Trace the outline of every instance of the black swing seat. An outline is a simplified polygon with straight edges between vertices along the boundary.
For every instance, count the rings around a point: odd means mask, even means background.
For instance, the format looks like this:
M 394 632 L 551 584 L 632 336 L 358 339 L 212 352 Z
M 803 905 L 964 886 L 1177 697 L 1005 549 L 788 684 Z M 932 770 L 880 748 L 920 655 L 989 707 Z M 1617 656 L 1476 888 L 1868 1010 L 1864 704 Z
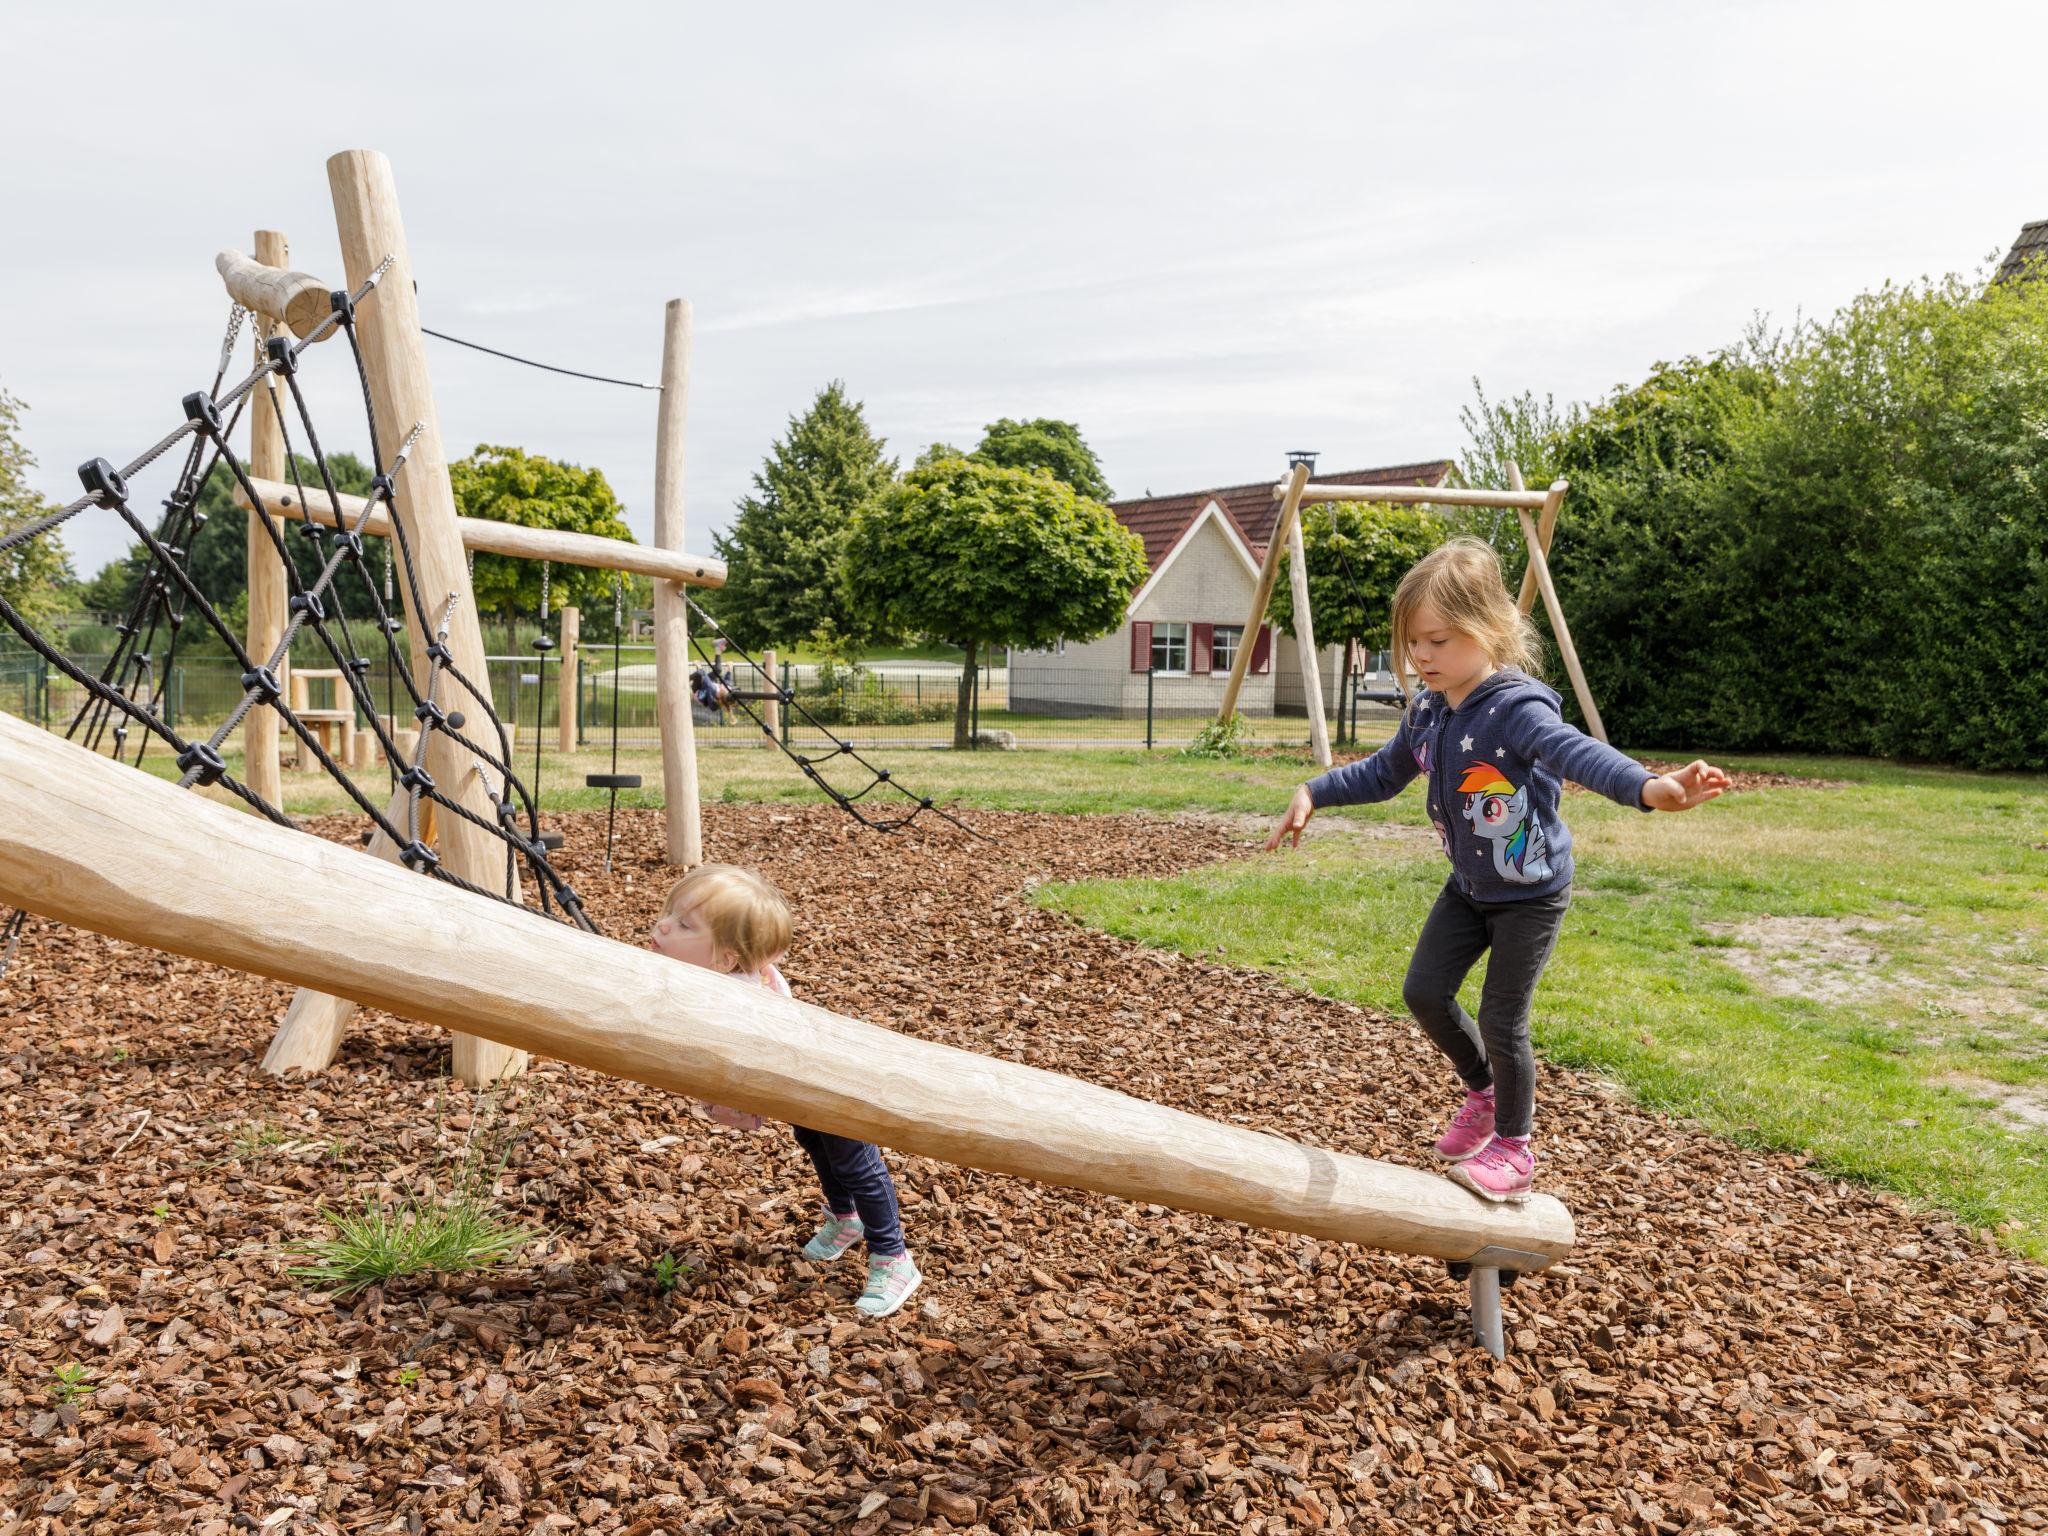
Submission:
M 586 787 L 611 790 L 637 789 L 642 787 L 642 777 L 637 774 L 589 774 L 585 778 Z
M 560 830 L 546 829 L 540 833 L 539 841 L 544 848 L 550 851 L 560 850 L 564 845 L 565 840 L 564 835 Z

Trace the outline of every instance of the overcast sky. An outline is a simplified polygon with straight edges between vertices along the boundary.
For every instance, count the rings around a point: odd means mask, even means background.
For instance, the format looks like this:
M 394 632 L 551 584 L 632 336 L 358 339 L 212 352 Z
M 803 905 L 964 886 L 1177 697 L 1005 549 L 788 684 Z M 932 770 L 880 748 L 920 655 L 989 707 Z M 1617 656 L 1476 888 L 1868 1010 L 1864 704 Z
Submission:
M 393 159 L 426 324 L 546 361 L 654 380 L 664 300 L 688 296 L 697 318 L 687 462 L 689 544 L 706 549 L 772 441 L 826 380 L 841 378 L 904 461 L 936 438 L 969 446 L 993 417 L 1048 415 L 1078 421 L 1120 495 L 1188 490 L 1279 474 L 1287 448 L 1318 448 L 1327 470 L 1456 455 L 1470 383 L 1588 399 L 1670 358 L 1733 341 L 1754 312 L 1821 314 L 1882 281 L 1978 267 L 2029 219 L 2048 217 L 2048 151 L 2039 105 L 2048 8 L 2035 3 L 1347 4 L 517 5 L 16 3 L 0 11 L 0 116 L 6 279 L 0 286 L 0 387 L 22 400 L 40 488 L 68 501 L 81 459 L 128 459 L 178 421 L 180 396 L 210 381 L 228 308 L 211 257 L 268 226 L 288 232 L 295 266 L 341 282 L 324 159 L 339 148 L 377 147 Z M 649 537 L 656 396 L 544 375 L 428 341 L 450 457 L 491 441 L 601 467 Z M 330 447 L 363 447 L 338 349 L 324 349 L 315 396 Z M 88 574 L 126 542 L 91 513 L 72 526 L 76 563 Z

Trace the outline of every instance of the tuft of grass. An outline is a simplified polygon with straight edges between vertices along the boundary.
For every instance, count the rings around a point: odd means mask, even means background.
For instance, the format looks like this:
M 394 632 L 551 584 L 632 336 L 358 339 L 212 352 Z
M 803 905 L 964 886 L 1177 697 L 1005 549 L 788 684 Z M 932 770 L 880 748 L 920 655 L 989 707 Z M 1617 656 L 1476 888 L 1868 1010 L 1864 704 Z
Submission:
M 331 1234 L 287 1249 L 286 1256 L 300 1261 L 286 1269 L 295 1278 L 346 1297 L 368 1287 L 408 1275 L 424 1273 L 461 1274 L 507 1260 L 543 1233 L 506 1219 L 497 1206 L 496 1185 L 520 1133 L 503 1113 L 495 1087 L 478 1092 L 460 1157 L 447 1179 L 445 1193 L 430 1187 L 389 1202 L 379 1189 L 366 1192 L 359 1209 L 319 1211 Z

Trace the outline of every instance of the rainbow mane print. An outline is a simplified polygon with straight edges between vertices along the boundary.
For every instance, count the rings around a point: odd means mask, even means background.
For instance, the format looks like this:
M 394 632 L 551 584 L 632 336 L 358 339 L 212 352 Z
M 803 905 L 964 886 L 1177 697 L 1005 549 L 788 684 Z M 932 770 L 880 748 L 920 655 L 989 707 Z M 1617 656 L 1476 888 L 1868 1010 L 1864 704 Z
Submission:
M 1543 857 L 1544 842 L 1540 829 L 1535 828 L 1527 812 L 1527 794 L 1509 782 L 1496 766 L 1477 762 L 1464 769 L 1458 787 L 1460 793 L 1473 797 L 1466 803 L 1465 816 L 1479 836 L 1495 843 L 1495 865 L 1502 877 L 1527 882 L 1547 879 L 1550 871 Z M 1488 821 L 1482 808 L 1487 799 L 1498 799 L 1511 820 Z

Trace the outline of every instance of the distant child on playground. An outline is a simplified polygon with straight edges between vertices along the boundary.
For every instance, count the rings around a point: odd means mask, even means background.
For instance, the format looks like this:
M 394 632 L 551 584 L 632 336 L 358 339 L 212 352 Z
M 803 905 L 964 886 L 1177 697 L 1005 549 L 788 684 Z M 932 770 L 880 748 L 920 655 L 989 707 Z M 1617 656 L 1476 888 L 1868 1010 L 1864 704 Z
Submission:
M 757 872 L 731 865 L 707 863 L 692 870 L 673 885 L 648 946 L 673 959 L 754 982 L 788 998 L 792 992 L 775 964 L 789 948 L 793 931 L 791 912 L 778 890 Z M 816 1168 L 824 1200 L 824 1222 L 802 1249 L 805 1258 L 834 1261 L 865 1239 L 869 1258 L 868 1282 L 855 1307 L 865 1315 L 882 1318 L 896 1312 L 920 1285 L 922 1276 L 905 1247 L 893 1181 L 875 1145 L 794 1126 L 794 1136 Z M 733 1128 L 758 1129 L 762 1117 L 707 1104 L 712 1117 Z
M 1436 1146 L 1455 1179 L 1491 1201 L 1523 1201 L 1532 1189 L 1533 1058 L 1529 1026 L 1534 989 L 1556 942 L 1569 903 L 1573 869 L 1570 834 L 1560 814 L 1560 780 L 1577 782 L 1633 809 L 1683 811 L 1718 796 L 1731 782 L 1726 773 L 1700 760 L 1661 777 L 1561 720 L 1559 695 L 1532 676 L 1538 652 L 1535 632 L 1506 590 L 1498 557 L 1481 541 L 1459 536 L 1435 550 L 1404 575 L 1392 603 L 1392 656 L 1406 692 L 1411 661 L 1421 678 L 1393 738 L 1369 758 L 1337 767 L 1300 787 L 1268 842 L 1269 852 L 1300 834 L 1317 809 L 1390 799 L 1419 774 L 1425 776 L 1427 808 L 1452 869 L 1424 924 L 1404 982 L 1405 1004 L 1466 1085 L 1465 1100 Z M 1469 969 L 1490 949 L 1476 1026 L 1456 998 Z

